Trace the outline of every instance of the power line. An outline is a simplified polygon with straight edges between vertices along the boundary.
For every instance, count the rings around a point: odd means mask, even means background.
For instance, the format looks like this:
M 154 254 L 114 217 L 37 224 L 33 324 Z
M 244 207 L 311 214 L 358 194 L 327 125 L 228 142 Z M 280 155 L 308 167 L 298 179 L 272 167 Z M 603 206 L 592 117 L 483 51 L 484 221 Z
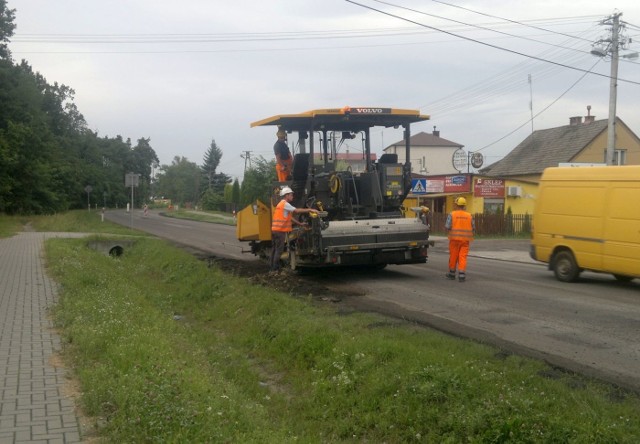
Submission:
M 501 20 L 520 25 L 543 31 L 561 35 L 571 38 L 578 38 L 569 34 L 561 33 L 536 26 L 530 25 L 525 23 L 502 17 L 488 14 L 484 13 L 461 6 L 448 3 L 443 1 L 437 0 L 430 0 L 436 3 L 444 4 L 444 5 L 464 10 L 480 15 L 492 18 L 497 18 Z M 582 40 L 590 41 L 586 39 Z
M 591 72 L 587 71 L 583 69 L 557 62 L 526 54 L 521 52 L 488 43 L 458 34 L 425 24 L 406 18 L 366 5 L 357 2 L 353 0 L 344 0 L 347 2 L 376 12 L 430 29 L 450 35 L 455 37 L 475 43 L 495 49 L 507 52 L 551 64 L 582 72 L 590 73 L 590 74 L 606 78 L 610 78 L 609 75 Z M 618 78 L 618 81 L 639 85 L 640 85 L 640 82 Z
M 538 80 L 551 75 L 562 68 L 546 64 L 539 68 L 534 65 L 540 63 L 533 60 L 525 60 L 512 67 L 498 74 L 493 74 L 489 77 L 481 81 L 424 105 L 418 106 L 419 109 L 428 108 L 428 113 L 440 117 L 457 111 L 462 107 L 467 108 L 479 105 L 496 96 L 502 95 L 521 87 L 524 76 L 534 74 Z M 564 61 L 580 61 L 576 57 L 568 58 L 554 49 L 540 53 L 540 55 L 554 56 L 556 54 L 560 57 L 564 57 Z M 584 54 L 591 60 L 593 56 Z
M 558 46 L 552 44 L 533 39 L 526 37 L 516 35 L 474 24 L 464 22 L 433 14 L 406 7 L 381 0 L 372 0 L 372 1 L 394 7 L 406 10 L 431 17 L 452 22 L 466 26 L 471 27 L 504 35 L 534 42 L 554 46 Z M 536 29 L 542 30 L 546 32 L 550 32 L 555 33 L 555 32 L 546 30 L 546 29 L 538 27 L 533 27 Z M 589 44 L 592 41 L 588 40 Z M 576 38 L 571 36 L 569 37 Z
M 373 28 L 330 30 L 293 31 L 241 33 L 152 33 L 130 34 L 116 34 L 106 33 L 102 34 L 38 33 L 16 33 L 12 38 L 12 42 L 21 43 L 122 43 L 128 44 L 151 43 L 204 43 L 288 40 L 309 40 L 333 38 L 339 39 L 404 36 L 423 34 L 425 30 L 417 30 L 413 28 L 395 28 Z M 526 25 L 527 21 L 523 21 L 526 26 L 552 33 L 558 33 L 531 25 Z M 505 23 L 484 23 L 488 26 L 501 26 Z M 553 20 L 571 20 L 574 24 L 574 18 L 568 17 Z M 542 21 L 538 19 L 529 21 L 533 23 Z M 575 17 L 579 20 L 584 17 Z M 550 19 L 544 19 L 545 23 Z
M 586 72 L 579 78 L 567 89 L 559 96 L 548 105 L 544 108 L 534 115 L 528 120 L 510 132 L 498 139 L 474 151 L 480 151 L 485 149 L 503 140 L 525 126 L 531 122 L 537 117 L 547 110 L 561 99 L 565 95 L 571 90 L 590 73 L 591 70 L 599 63 L 601 59 L 598 59 L 593 65 L 590 70 Z

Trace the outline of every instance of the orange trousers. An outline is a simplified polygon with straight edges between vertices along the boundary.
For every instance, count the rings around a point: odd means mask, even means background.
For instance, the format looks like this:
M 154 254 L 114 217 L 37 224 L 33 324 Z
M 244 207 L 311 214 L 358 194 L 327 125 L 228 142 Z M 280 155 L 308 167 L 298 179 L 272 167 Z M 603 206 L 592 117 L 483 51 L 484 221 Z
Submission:
M 456 265 L 459 272 L 466 272 L 467 258 L 469 251 L 470 242 L 467 240 L 449 240 L 449 270 L 456 270 Z
M 276 169 L 278 177 L 278 181 L 281 182 L 289 180 L 291 173 L 293 159 L 291 158 L 284 160 L 281 159 L 277 161 Z

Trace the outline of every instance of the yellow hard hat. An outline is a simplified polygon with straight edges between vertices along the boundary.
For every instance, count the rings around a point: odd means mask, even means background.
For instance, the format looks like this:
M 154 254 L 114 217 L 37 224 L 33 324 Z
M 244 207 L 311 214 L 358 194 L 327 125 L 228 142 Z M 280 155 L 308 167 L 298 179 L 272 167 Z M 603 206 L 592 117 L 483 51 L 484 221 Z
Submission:
M 459 206 L 466 206 L 466 199 L 463 197 L 459 197 L 455 199 L 454 203 Z

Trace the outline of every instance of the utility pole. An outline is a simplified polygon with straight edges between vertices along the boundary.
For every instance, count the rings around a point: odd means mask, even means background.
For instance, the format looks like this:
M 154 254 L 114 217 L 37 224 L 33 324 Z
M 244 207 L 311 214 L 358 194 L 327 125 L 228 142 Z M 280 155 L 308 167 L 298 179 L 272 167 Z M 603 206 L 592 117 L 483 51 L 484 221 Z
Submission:
M 620 35 L 621 31 L 624 27 L 620 22 L 620 17 L 622 13 L 618 12 L 602 20 L 600 24 L 611 26 L 611 37 L 607 39 L 602 39 L 594 43 L 590 54 L 600 57 L 611 55 L 610 90 L 609 95 L 609 106 L 607 144 L 605 160 L 607 165 L 613 165 L 614 159 L 616 140 L 616 120 L 617 88 L 619 53 L 620 48 L 625 49 L 628 40 Z M 636 58 L 639 54 L 633 53 L 621 57 L 625 58 Z
M 125 187 L 131 187 L 131 196 L 130 219 L 130 228 L 133 229 L 133 220 L 134 198 L 134 188 L 140 185 L 139 184 L 140 174 L 136 174 L 132 172 L 125 174 Z
M 618 43 L 619 33 L 619 18 L 622 13 L 617 13 L 610 17 L 612 24 L 611 51 L 611 65 L 610 84 L 609 105 L 608 128 L 608 132 L 606 156 L 606 165 L 613 165 L 616 136 L 615 132 L 616 126 L 617 88 L 618 65 L 619 57 L 619 47 Z
M 251 155 L 252 151 L 244 151 L 244 154 L 242 154 L 239 156 L 245 160 L 244 171 L 246 174 L 247 166 L 248 163 L 250 169 L 251 167 Z
M 533 112 L 533 106 L 532 85 L 532 78 L 531 74 L 528 74 L 528 82 L 530 90 L 530 103 L 531 125 L 531 133 L 533 134 L 534 130 L 534 126 L 533 119 L 534 121 Z

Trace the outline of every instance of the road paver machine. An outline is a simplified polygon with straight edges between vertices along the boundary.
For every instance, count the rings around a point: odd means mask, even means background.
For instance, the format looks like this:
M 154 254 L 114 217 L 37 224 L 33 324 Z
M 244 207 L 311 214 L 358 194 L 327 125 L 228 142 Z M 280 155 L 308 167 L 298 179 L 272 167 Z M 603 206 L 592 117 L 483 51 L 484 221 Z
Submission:
M 417 211 L 418 217 L 406 217 L 403 202 L 411 188 L 410 124 L 430 119 L 416 110 L 367 107 L 345 107 L 341 108 L 314 110 L 298 114 L 277 115 L 252 123 L 252 127 L 272 126 L 287 132 L 289 140 L 298 137 L 290 180 L 273 183 L 271 203 L 255 202 L 238 213 L 237 228 L 238 240 L 250 242 L 252 254 L 268 257 L 271 246 L 271 224 L 272 212 L 279 200 L 279 190 L 288 185 L 294 192 L 293 206 L 316 208 L 321 212 L 319 217 L 304 215 L 306 226 L 295 226 L 289 236 L 284 260 L 292 269 L 357 265 L 383 268 L 388 264 L 426 263 L 428 257 L 429 229 L 426 207 Z M 377 158 L 371 152 L 371 132 L 374 127 L 403 129 L 405 145 L 401 157 L 396 153 L 386 153 Z M 357 169 L 340 160 L 337 154 L 345 143 L 361 145 L 361 151 Z M 406 159 L 403 164 L 398 161 L 399 157 Z

